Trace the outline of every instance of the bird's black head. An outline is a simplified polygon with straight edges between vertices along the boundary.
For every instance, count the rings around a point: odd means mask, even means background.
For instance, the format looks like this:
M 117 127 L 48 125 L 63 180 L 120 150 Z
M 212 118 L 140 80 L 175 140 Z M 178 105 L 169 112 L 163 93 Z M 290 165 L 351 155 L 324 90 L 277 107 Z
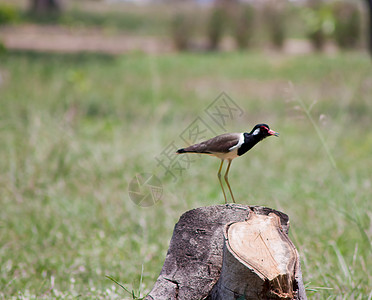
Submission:
M 262 139 L 272 135 L 277 136 L 279 136 L 279 133 L 275 132 L 276 131 L 271 130 L 267 124 L 257 124 L 252 130 L 249 134 L 255 136 L 259 137 Z

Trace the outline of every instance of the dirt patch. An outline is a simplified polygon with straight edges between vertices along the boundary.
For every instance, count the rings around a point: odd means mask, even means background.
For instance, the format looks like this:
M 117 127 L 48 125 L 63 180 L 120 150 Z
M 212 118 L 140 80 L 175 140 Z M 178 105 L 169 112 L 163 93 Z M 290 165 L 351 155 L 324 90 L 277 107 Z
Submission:
M 0 28 L 0 39 L 8 49 L 70 53 L 81 52 L 95 52 L 113 54 L 120 54 L 135 51 L 139 51 L 152 54 L 173 52 L 175 51 L 171 39 L 166 36 L 142 36 L 121 32 L 116 32 L 99 28 L 71 28 L 54 25 L 42 26 L 27 24 L 29 25 L 13 26 Z M 279 54 L 303 54 L 312 52 L 313 50 L 309 41 L 305 40 L 288 39 L 285 43 L 281 51 L 266 49 L 270 55 Z M 222 40 L 221 47 L 221 51 L 235 51 L 235 41 L 230 37 L 226 37 Z M 194 50 L 200 51 L 201 49 L 205 49 L 208 43 L 205 38 L 200 41 L 195 41 L 197 46 Z M 328 47 L 326 52 L 335 52 L 334 47 Z
M 162 53 L 172 51 L 172 46 L 168 38 L 145 36 L 135 36 L 123 33 L 114 34 L 97 28 L 81 29 L 71 29 L 59 26 L 48 26 L 26 25 L 28 26 L 7 27 L 0 29 L 0 37 L 6 48 L 18 50 L 29 50 L 55 52 L 63 52 L 67 53 L 72 52 L 100 52 L 112 54 L 117 54 L 135 51 L 142 51 L 148 53 Z

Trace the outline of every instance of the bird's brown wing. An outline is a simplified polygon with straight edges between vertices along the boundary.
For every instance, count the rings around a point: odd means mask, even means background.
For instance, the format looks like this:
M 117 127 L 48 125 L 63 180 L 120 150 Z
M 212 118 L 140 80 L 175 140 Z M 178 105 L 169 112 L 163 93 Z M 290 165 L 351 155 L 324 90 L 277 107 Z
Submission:
M 223 134 L 210 139 L 205 141 L 198 144 L 192 145 L 188 147 L 183 149 L 185 151 L 183 152 L 205 153 L 225 153 L 229 152 L 229 149 L 234 146 L 239 142 L 240 134 L 241 133 L 226 133 L 228 134 Z

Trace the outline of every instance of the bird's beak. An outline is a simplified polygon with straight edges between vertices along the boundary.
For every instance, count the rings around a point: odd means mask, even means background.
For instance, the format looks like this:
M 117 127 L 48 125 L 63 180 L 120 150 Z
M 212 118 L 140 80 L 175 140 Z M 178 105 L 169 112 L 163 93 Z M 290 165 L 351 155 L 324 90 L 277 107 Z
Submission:
M 279 136 L 279 133 L 274 131 L 270 129 L 269 132 L 268 130 L 269 135 L 273 135 L 277 137 Z

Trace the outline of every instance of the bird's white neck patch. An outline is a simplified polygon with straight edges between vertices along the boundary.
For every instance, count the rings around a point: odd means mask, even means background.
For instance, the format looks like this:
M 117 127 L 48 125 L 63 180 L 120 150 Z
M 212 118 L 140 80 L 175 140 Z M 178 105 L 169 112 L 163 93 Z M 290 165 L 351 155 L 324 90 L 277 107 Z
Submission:
M 256 135 L 260 132 L 260 128 L 257 128 L 253 133 L 253 135 Z
M 244 133 L 241 133 L 239 139 L 238 143 L 230 148 L 229 147 L 229 151 L 231 151 L 237 148 L 241 148 L 240 147 L 244 142 Z

